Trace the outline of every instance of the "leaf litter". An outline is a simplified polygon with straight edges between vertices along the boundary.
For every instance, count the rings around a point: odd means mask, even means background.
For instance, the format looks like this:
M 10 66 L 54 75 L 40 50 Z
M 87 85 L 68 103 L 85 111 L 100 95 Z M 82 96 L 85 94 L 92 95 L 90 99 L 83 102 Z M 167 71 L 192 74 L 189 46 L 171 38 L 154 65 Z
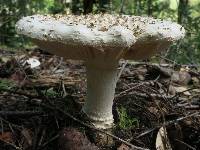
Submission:
M 131 144 L 139 148 L 157 149 L 156 147 L 171 149 L 199 149 L 200 145 L 200 87 L 199 83 L 200 79 L 200 73 L 198 67 L 185 66 L 168 64 L 163 65 L 147 63 L 127 63 L 125 68 L 122 61 L 119 67 L 123 67 L 123 71 L 117 85 L 113 109 L 114 118 L 116 126 L 112 129 L 111 134 L 117 137 L 112 140 L 111 144 L 106 144 L 105 140 L 97 138 L 98 132 L 88 126 L 76 121 L 76 119 L 85 122 L 80 113 L 86 94 L 86 78 L 85 69 L 83 62 L 67 60 L 45 53 L 38 49 L 30 50 L 29 49 L 20 53 L 12 52 L 5 50 L 0 50 L 0 125 L 0 149 L 7 149 L 11 150 L 18 149 L 43 149 L 49 150 L 57 149 L 66 150 L 71 148 L 78 149 L 129 149 Z M 65 112 L 75 117 L 75 119 L 68 117 L 63 112 Z M 120 114 L 119 108 L 123 108 L 123 113 L 127 115 Z M 134 120 L 138 125 L 126 121 Z M 26 60 L 32 60 L 32 67 Z

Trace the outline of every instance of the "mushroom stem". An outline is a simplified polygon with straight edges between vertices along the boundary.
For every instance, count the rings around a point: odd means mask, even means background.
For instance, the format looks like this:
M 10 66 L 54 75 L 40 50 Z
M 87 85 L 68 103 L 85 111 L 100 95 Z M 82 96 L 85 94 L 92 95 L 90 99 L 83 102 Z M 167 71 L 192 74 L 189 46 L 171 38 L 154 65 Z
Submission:
M 112 106 L 113 104 L 114 95 L 116 86 L 118 69 L 117 68 L 118 61 L 112 63 L 107 64 L 109 63 L 98 64 L 94 63 L 87 63 L 86 67 L 87 69 L 87 98 L 85 104 L 83 108 L 83 112 L 87 115 L 92 122 L 95 127 L 104 129 L 111 128 L 113 124 Z

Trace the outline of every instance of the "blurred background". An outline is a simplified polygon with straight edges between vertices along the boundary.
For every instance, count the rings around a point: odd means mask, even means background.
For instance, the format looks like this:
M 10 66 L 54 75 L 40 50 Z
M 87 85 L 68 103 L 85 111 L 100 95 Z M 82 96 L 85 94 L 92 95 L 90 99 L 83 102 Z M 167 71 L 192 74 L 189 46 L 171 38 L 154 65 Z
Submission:
M 173 45 L 170 48 L 167 52 L 162 56 L 178 63 L 190 64 L 194 64 L 199 65 L 200 61 L 200 0 L 0 0 L 0 49 L 6 49 L 6 48 L 15 50 L 16 49 L 29 48 L 33 46 L 31 42 L 27 38 L 17 35 L 15 31 L 15 24 L 21 17 L 30 15 L 35 14 L 55 14 L 59 13 L 66 14 L 75 14 L 77 15 L 91 13 L 102 13 L 123 14 L 145 16 L 151 16 L 157 18 L 166 19 L 170 19 L 183 25 L 187 32 L 186 36 L 184 39 Z

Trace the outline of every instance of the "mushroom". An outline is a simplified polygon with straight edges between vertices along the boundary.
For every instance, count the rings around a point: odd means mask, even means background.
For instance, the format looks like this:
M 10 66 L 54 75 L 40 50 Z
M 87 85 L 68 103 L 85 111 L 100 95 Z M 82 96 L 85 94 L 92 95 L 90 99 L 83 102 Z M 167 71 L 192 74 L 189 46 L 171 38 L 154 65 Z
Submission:
M 91 14 L 87 15 L 82 15 L 78 16 L 72 15 L 54 15 L 56 16 L 48 15 L 36 15 L 25 17 L 18 21 L 16 25 L 17 33 L 28 36 L 41 48 L 53 54 L 69 59 L 82 60 L 85 62 L 87 74 L 87 97 L 82 110 L 91 121 L 95 127 L 104 129 L 112 127 L 113 123 L 112 107 L 117 80 L 118 70 L 118 64 L 120 59 L 131 60 L 145 59 L 151 56 L 157 52 L 162 51 L 169 47 L 173 42 L 183 38 L 185 34 L 185 30 L 181 25 L 169 21 L 165 21 L 148 17 L 121 15 L 100 14 L 94 15 Z

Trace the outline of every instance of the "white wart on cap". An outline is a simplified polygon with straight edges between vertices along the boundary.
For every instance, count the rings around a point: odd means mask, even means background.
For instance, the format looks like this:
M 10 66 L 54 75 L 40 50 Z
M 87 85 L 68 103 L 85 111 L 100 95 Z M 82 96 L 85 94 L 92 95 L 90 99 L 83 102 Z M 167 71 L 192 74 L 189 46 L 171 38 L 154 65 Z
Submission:
M 48 15 L 37 15 L 25 17 L 17 22 L 16 27 L 18 34 L 22 34 L 29 37 L 39 46 L 43 49 L 51 53 L 70 59 L 85 60 L 87 71 L 87 98 L 83 110 L 97 128 L 107 128 L 111 127 L 113 122 L 112 107 L 114 96 L 117 79 L 118 70 L 117 68 L 119 59 L 142 59 L 147 58 L 160 51 L 164 50 L 169 47 L 171 43 L 183 38 L 185 34 L 184 28 L 179 24 L 168 21 L 146 17 L 102 14 L 94 15 L 90 14 L 90 15 L 81 16 L 71 15 L 58 15 L 54 16 Z

